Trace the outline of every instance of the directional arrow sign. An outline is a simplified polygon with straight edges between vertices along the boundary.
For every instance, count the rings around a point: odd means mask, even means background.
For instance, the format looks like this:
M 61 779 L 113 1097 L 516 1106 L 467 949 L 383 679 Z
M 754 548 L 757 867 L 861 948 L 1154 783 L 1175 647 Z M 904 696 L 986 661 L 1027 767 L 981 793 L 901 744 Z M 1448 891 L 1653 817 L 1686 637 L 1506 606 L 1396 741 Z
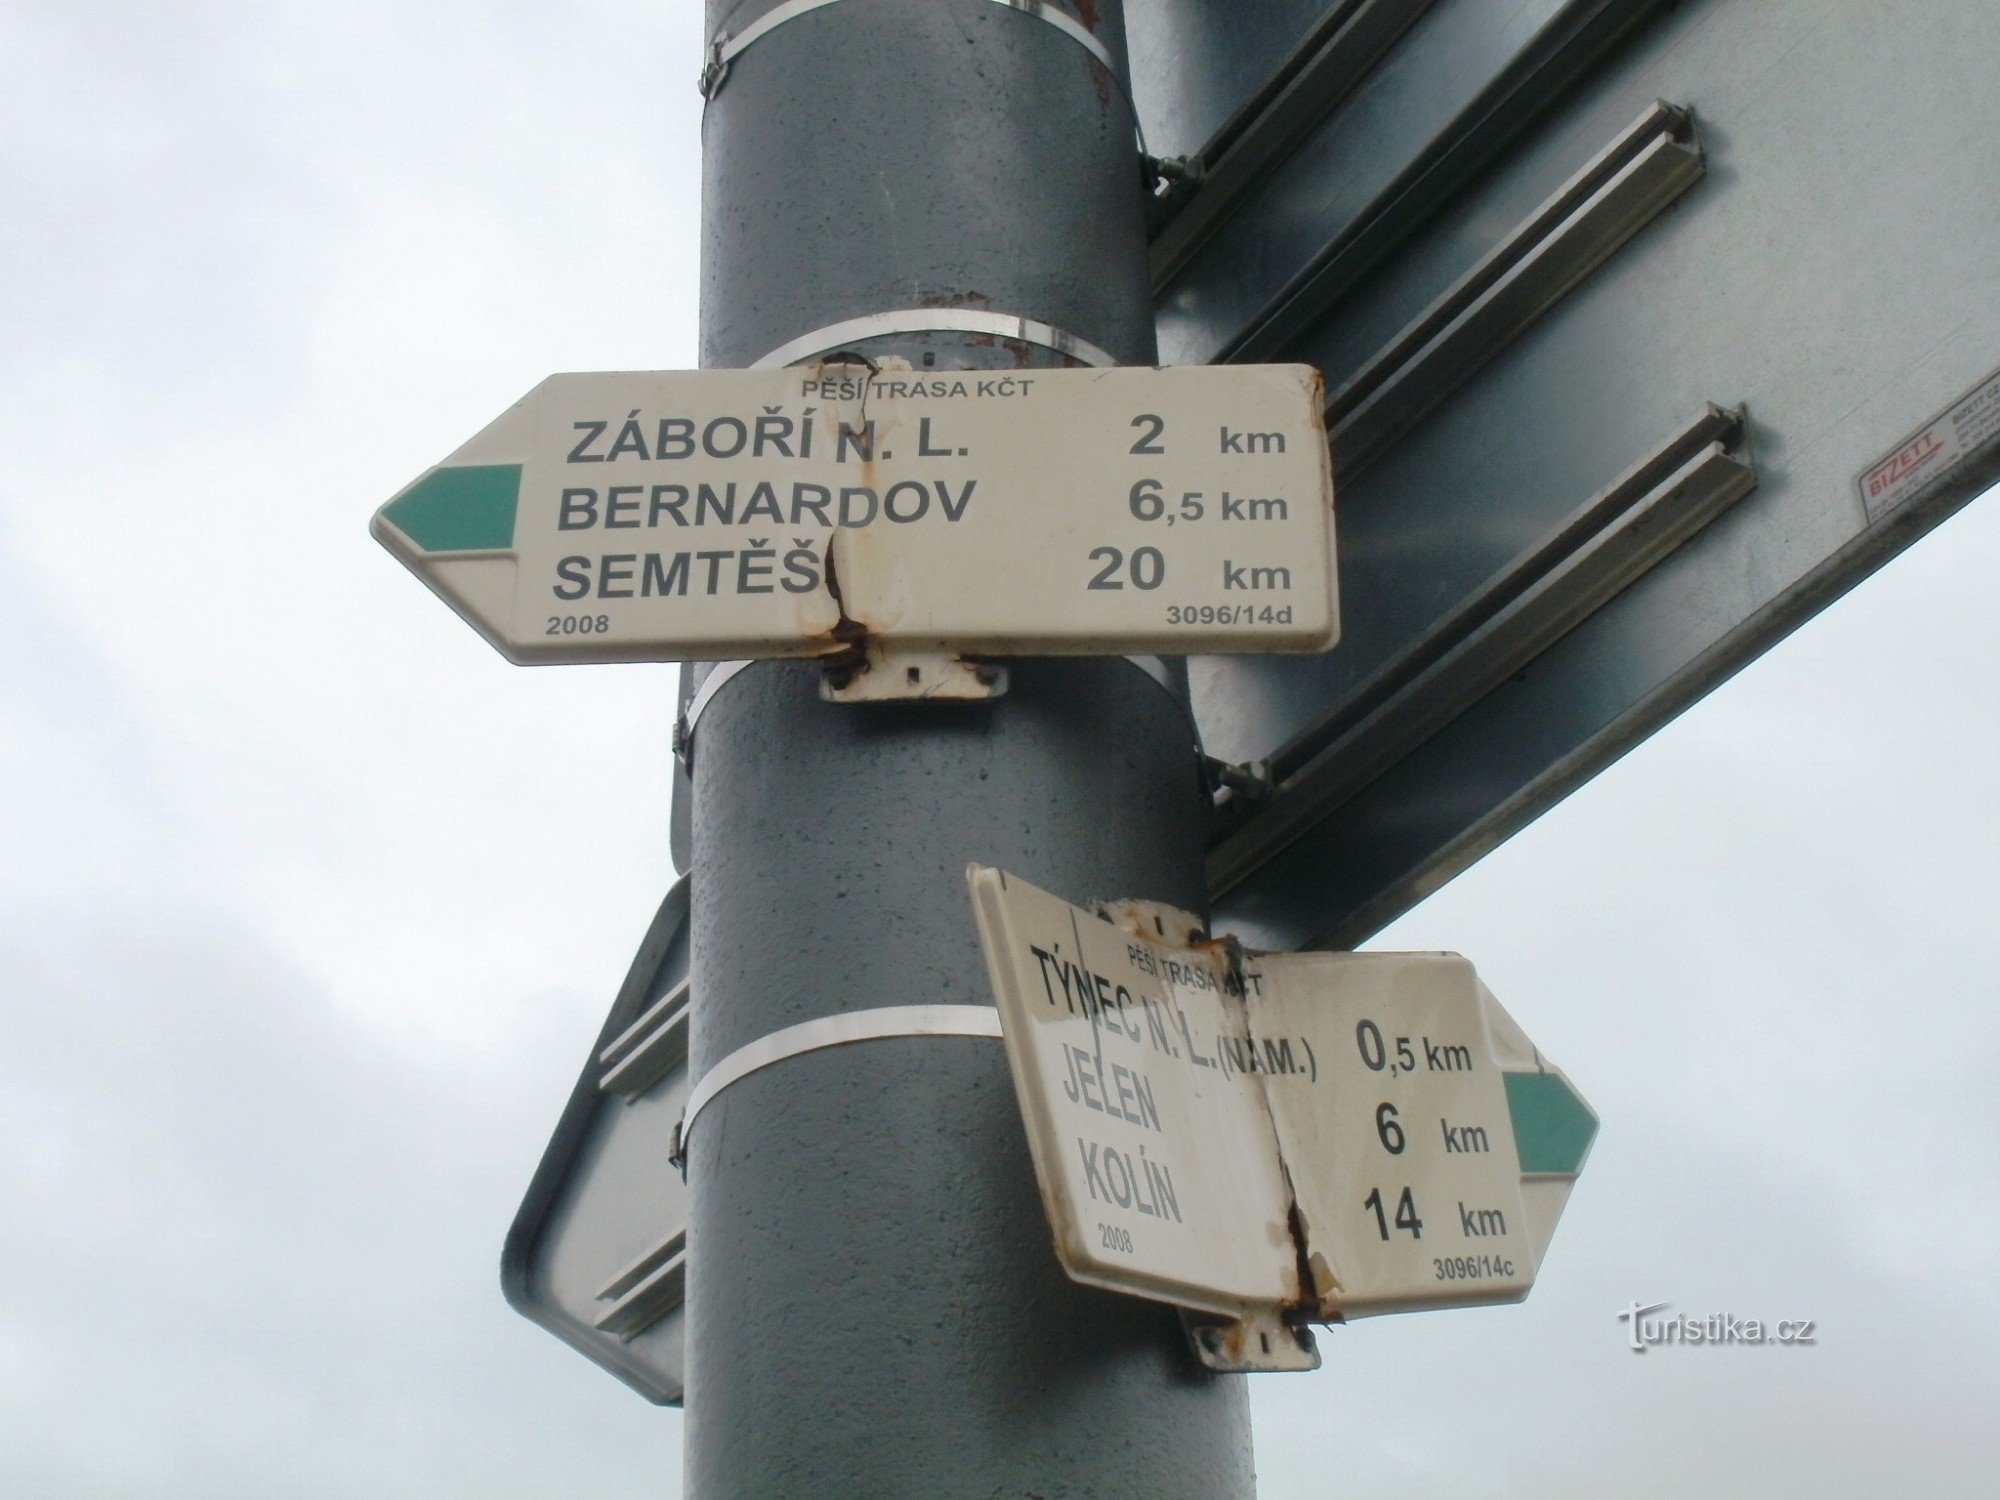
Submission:
M 820 656 L 875 642 L 993 654 L 1324 651 L 1337 634 L 1330 477 L 1317 374 L 1303 365 L 931 373 L 833 363 L 775 370 L 555 375 L 376 512 L 372 532 L 508 658 L 520 663 Z
M 1255 955 L 1244 960 L 1245 1005 L 1261 1048 L 1254 1059 L 1292 1185 L 1322 1313 L 1347 1317 L 1455 1305 L 1514 1301 L 1526 1296 L 1596 1129 L 1596 1117 L 1559 1071 L 1543 1059 L 1461 956 L 1445 953 L 1300 953 Z
M 1225 943 L 1180 940 L 1168 923 L 1120 925 L 995 870 L 973 867 L 968 876 L 1015 1082 L 1059 1258 L 1074 1279 L 1238 1318 L 1263 1310 L 1324 1320 L 1525 1297 L 1596 1129 L 1596 1117 L 1456 954 L 1244 954 Z

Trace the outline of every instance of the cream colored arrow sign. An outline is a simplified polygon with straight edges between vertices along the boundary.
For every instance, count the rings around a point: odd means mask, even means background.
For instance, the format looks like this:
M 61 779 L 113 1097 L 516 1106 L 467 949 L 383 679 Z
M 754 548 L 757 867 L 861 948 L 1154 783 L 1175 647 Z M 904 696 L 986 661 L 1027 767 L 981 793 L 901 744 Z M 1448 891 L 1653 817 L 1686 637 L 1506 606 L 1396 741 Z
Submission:
M 1243 954 L 1226 944 L 1186 940 L 1165 921 L 1115 923 L 1002 873 L 974 866 L 968 877 L 1013 1074 L 1058 1255 L 1073 1278 L 1236 1318 L 1263 1313 L 1325 1320 L 1456 1305 L 1515 1301 L 1527 1295 L 1595 1131 L 1596 1117 L 1560 1072 L 1535 1049 L 1462 957 L 1440 953 Z
M 834 363 L 780 369 L 555 375 L 375 514 L 373 534 L 506 656 L 520 663 L 829 656 L 870 644 L 981 654 L 1322 651 L 1337 635 L 1330 476 L 1318 374 L 1303 365 L 931 372 Z

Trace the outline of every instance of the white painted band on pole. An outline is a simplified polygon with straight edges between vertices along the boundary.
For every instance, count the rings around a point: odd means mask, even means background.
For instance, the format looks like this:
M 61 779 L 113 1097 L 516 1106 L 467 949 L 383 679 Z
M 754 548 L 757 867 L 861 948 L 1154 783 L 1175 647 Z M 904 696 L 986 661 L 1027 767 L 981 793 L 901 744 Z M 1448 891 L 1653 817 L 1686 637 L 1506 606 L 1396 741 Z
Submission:
M 709 66 L 703 77 L 703 94 L 710 97 L 719 88 L 729 63 L 745 49 L 780 26 L 804 14 L 835 4 L 839 0 L 783 0 L 734 36 L 719 34 L 711 41 Z M 1111 55 L 1100 40 L 1073 17 L 1043 0 L 992 0 L 1002 6 L 1048 24 L 1084 48 L 1117 79 L 1117 70 Z
M 965 1003 L 883 1007 L 828 1016 L 786 1027 L 740 1047 L 707 1071 L 692 1089 L 679 1127 L 677 1152 L 683 1154 L 700 1110 L 726 1087 L 774 1063 L 814 1051 L 863 1041 L 911 1036 L 950 1036 L 1003 1037 L 998 1008 Z
M 892 335 L 937 332 L 971 333 L 1035 344 L 1094 367 L 1110 367 L 1118 363 L 1110 354 L 1078 336 L 1039 320 L 969 308 L 915 308 L 872 314 L 836 323 L 796 337 L 755 361 L 749 369 L 771 369 L 801 363 L 869 339 Z

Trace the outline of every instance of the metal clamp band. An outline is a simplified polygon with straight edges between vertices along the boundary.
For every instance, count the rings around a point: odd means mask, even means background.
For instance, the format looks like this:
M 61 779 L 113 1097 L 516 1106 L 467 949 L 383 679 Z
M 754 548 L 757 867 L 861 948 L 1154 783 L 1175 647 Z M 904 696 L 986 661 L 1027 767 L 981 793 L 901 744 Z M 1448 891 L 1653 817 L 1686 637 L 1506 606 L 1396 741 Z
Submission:
M 999 1038 L 1003 1036 L 998 1008 L 984 1005 L 931 1004 L 883 1007 L 828 1016 L 786 1027 L 738 1048 L 707 1071 L 692 1089 L 676 1134 L 675 1158 L 682 1160 L 698 1113 L 724 1088 L 774 1063 L 813 1051 L 862 1041 L 911 1036 L 969 1036 Z
M 787 22 L 812 11 L 837 3 L 837 0 L 783 0 L 735 35 L 719 34 L 711 41 L 707 64 L 698 83 L 705 98 L 712 98 L 721 88 L 733 59 L 755 42 Z M 1117 70 L 1111 55 L 1100 40 L 1072 16 L 1043 0 L 992 0 L 998 4 L 1048 24 L 1084 48 L 1117 80 Z
M 714 663 L 674 725 L 673 751 L 690 770 L 692 766 L 692 741 L 694 728 L 704 709 L 721 687 L 754 663 L 750 660 L 732 660 Z
M 916 308 L 871 314 L 829 325 L 794 338 L 751 363 L 750 369 L 772 369 L 800 363 L 868 339 L 890 335 L 935 332 L 962 332 L 1015 340 L 1044 347 L 1093 367 L 1111 367 L 1117 362 L 1108 352 L 1075 335 L 1039 320 L 968 308 Z

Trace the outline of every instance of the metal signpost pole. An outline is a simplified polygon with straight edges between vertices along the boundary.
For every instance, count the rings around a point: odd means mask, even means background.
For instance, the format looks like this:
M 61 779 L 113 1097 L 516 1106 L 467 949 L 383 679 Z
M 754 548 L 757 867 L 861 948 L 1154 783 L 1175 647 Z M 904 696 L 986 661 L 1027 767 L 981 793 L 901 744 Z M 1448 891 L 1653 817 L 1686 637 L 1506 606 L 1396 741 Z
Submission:
M 1253 1492 L 1245 1383 L 1199 1368 L 1171 1307 L 1073 1285 L 1053 1257 L 1003 1048 L 992 1036 L 908 1035 L 801 1053 L 745 1076 L 708 1100 L 689 1138 L 687 1485 L 692 1496 L 1136 1495 L 1224 1500 Z M 1140 183 L 1117 0 L 1065 8 L 965 0 L 772 6 L 708 0 L 712 35 L 705 130 L 703 360 L 710 368 L 794 362 L 841 348 L 929 372 L 982 371 L 1016 380 L 1102 352 L 1121 364 L 1152 361 Z M 962 871 L 971 859 L 1012 869 L 1072 901 L 1126 895 L 1203 908 L 1202 810 L 1186 704 L 1140 664 L 1114 658 L 1012 663 L 1008 692 L 989 702 L 823 703 L 820 666 L 768 661 L 740 673 L 705 704 L 693 735 L 693 1077 L 801 1021 L 881 1008 L 991 1003 Z
M 687 875 L 648 930 L 508 1235 L 501 1273 L 513 1305 L 653 1401 L 684 1402 L 692 1495 L 1248 1496 L 1247 1374 L 1314 1367 L 1302 1323 L 1525 1297 L 1596 1132 L 1595 1112 L 1458 957 L 1296 951 L 1352 945 L 1575 786 L 1989 483 L 2000 464 L 1992 215 L 1926 194 L 1944 146 L 1986 139 L 1991 45 L 1972 16 L 1825 25 L 1810 0 L 1525 0 L 1516 6 L 1289 4 L 1253 23 L 1205 0 L 1153 0 L 1129 36 L 1119 0 L 707 0 L 702 370 L 553 374 L 376 510 L 375 537 L 512 662 L 686 661 L 671 849 Z M 1153 126 L 1162 196 L 1146 200 L 1133 74 Z M 1334 556 L 1334 461 L 1353 587 L 1343 606 Z M 1925 89 L 1873 88 L 1891 57 Z M 1882 148 L 1856 187 L 1854 129 Z M 1909 277 L 1915 223 L 1932 275 Z M 1709 174 L 1703 128 L 1730 158 Z

